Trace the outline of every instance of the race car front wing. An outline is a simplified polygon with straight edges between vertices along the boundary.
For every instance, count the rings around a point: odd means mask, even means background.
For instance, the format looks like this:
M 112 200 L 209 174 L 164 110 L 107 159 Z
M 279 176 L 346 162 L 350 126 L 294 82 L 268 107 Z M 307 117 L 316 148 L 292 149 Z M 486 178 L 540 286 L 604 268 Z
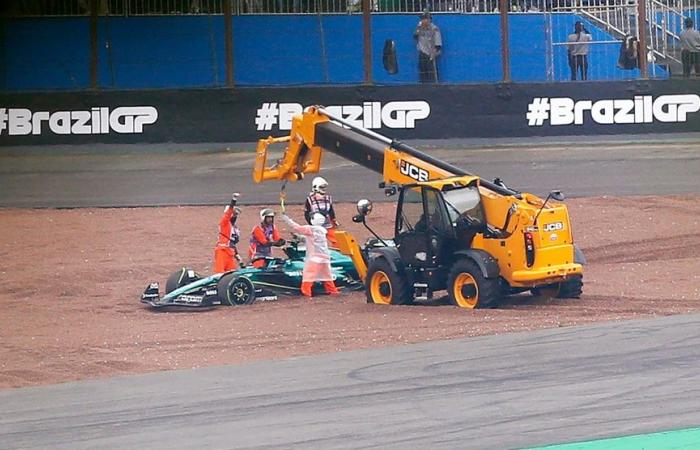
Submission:
M 216 289 L 205 290 L 203 294 L 182 294 L 173 298 L 164 299 L 160 295 L 158 282 L 153 282 L 148 285 L 141 296 L 141 302 L 149 305 L 153 307 L 176 306 L 193 307 L 204 307 L 220 305 L 222 304 L 218 296 Z

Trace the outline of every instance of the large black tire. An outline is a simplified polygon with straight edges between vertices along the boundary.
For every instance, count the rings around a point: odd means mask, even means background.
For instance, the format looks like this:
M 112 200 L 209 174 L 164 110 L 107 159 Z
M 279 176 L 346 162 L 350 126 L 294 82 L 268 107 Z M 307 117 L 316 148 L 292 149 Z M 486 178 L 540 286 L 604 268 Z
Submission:
M 533 295 L 552 298 L 559 298 L 563 299 L 572 298 L 579 298 L 582 294 L 583 284 L 582 275 L 574 275 L 565 281 L 560 283 L 551 284 L 543 287 L 533 288 L 531 291 Z
M 412 301 L 409 288 L 407 281 L 394 271 L 388 262 L 383 258 L 376 258 L 370 262 L 365 284 L 367 303 L 400 305 L 407 304 Z
M 251 305 L 255 300 L 255 289 L 253 283 L 247 278 L 242 276 L 238 276 L 233 272 L 222 277 L 217 284 L 217 294 L 224 305 L 234 306 Z
M 457 306 L 470 309 L 481 308 L 490 308 L 498 305 L 503 295 L 501 289 L 498 278 L 486 278 L 476 263 L 468 259 L 462 259 L 455 262 L 449 271 L 447 287 L 448 295 L 452 303 Z
M 171 274 L 168 278 L 166 282 L 165 290 L 165 294 L 168 294 L 176 289 L 198 280 L 202 278 L 192 269 L 187 267 L 184 267 L 179 270 Z M 189 276 L 191 272 L 193 276 Z

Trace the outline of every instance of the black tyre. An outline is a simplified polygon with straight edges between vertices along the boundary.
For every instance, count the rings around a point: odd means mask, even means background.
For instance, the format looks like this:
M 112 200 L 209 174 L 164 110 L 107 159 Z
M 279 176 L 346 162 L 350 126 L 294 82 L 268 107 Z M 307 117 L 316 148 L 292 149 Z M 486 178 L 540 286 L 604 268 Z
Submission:
M 457 306 L 470 309 L 479 308 L 488 308 L 497 306 L 502 298 L 502 292 L 497 278 L 485 278 L 481 270 L 474 261 L 466 259 L 456 261 L 449 272 L 447 286 L 448 295 L 452 303 Z
M 239 306 L 252 304 L 255 300 L 255 289 L 253 283 L 247 278 L 232 273 L 223 276 L 219 281 L 217 285 L 217 293 L 223 304 L 231 306 Z
M 558 294 L 558 298 L 578 298 L 582 295 L 583 285 L 582 275 L 575 275 L 564 282 L 560 284 L 560 289 Z
M 408 283 L 392 269 L 389 263 L 383 258 L 376 258 L 370 263 L 365 284 L 367 303 L 400 305 L 410 303 L 412 299 L 409 292 Z
M 166 282 L 165 291 L 165 295 L 181 287 L 198 280 L 202 278 L 192 269 L 187 267 L 184 267 L 179 270 L 171 274 L 168 278 Z
M 532 289 L 531 291 L 533 295 L 552 298 L 580 298 L 583 287 L 582 275 L 575 275 L 566 280 L 566 281 Z

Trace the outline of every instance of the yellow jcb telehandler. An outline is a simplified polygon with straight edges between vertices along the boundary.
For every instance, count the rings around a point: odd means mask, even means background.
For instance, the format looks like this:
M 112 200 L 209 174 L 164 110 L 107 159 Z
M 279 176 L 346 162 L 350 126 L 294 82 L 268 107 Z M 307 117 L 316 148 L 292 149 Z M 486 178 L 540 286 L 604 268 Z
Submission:
M 544 200 L 534 195 L 513 190 L 497 179 L 493 182 L 484 180 L 450 164 L 423 153 L 403 143 L 354 125 L 320 107 L 312 107 L 293 118 L 290 134 L 286 137 L 261 139 L 258 143 L 253 176 L 255 183 L 270 180 L 301 180 L 305 174 L 320 172 L 323 151 L 329 151 L 381 174 L 384 180 L 380 185 L 388 195 L 399 194 L 393 239 L 383 239 L 367 227 L 374 236 L 362 247 L 348 232 L 336 231 L 339 250 L 352 258 L 358 272 L 364 280 L 368 302 L 383 304 L 403 304 L 432 298 L 435 291 L 445 290 L 453 304 L 467 308 L 495 307 L 505 295 L 526 291 L 562 298 L 578 298 L 582 292 L 583 254 L 574 244 L 570 220 L 561 192 L 553 190 Z M 277 143 L 286 145 L 283 157 L 270 166 L 266 166 L 269 146 Z M 372 206 L 368 200 L 360 200 L 354 221 L 365 223 Z

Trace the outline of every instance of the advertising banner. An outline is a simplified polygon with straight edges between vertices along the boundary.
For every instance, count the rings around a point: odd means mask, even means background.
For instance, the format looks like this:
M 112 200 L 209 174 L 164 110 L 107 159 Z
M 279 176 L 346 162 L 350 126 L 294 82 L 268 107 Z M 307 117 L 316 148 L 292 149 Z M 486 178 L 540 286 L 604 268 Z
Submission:
M 0 94 L 0 146 L 111 143 L 169 143 L 252 142 L 262 137 L 286 135 L 291 128 L 292 117 L 312 105 L 320 105 L 351 122 L 396 139 L 432 139 L 660 133 L 700 131 L 700 80 L 665 80 L 657 81 L 590 82 L 542 84 L 439 85 L 208 89 L 126 91 L 81 91 L 77 92 Z

